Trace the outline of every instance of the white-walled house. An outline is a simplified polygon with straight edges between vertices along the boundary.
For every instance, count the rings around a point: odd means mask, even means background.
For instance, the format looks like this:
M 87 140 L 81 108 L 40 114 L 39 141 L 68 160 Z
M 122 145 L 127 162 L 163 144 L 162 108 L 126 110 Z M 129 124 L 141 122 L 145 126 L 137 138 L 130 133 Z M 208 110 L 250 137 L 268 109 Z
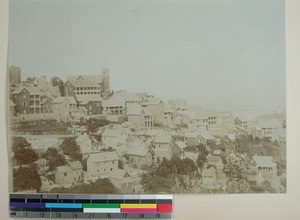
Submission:
M 112 152 L 103 152 L 92 154 L 90 154 L 87 160 L 87 168 L 88 178 L 94 180 L 102 177 L 109 172 L 113 171 L 118 168 L 118 162 L 119 158 L 118 154 L 114 151 Z

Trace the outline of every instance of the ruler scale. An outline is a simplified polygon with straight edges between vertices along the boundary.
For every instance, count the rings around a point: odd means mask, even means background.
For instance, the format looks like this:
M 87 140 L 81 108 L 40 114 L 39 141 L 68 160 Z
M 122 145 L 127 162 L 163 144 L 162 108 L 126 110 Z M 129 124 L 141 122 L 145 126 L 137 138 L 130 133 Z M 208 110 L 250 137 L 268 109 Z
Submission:
M 13 218 L 45 218 L 78 219 L 172 219 L 173 205 L 173 195 L 122 195 L 116 194 L 112 195 L 98 194 L 87 195 L 87 194 L 80 195 L 60 194 L 10 194 L 10 216 Z

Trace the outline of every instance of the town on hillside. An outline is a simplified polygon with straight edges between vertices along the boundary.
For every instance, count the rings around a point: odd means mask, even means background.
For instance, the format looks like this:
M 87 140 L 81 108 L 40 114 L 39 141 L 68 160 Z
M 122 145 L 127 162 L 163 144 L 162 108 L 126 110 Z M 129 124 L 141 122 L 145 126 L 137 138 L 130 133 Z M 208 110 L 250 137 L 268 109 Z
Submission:
M 16 192 L 85 193 L 286 193 L 286 120 L 285 112 L 272 112 L 251 118 L 240 115 L 235 115 L 231 112 L 205 108 L 193 108 L 183 99 L 173 99 L 165 101 L 144 91 L 130 92 L 122 90 L 114 91 L 110 89 L 109 70 L 104 68 L 101 74 L 91 75 L 71 75 L 64 81 L 59 77 L 33 76 L 21 81 L 21 68 L 10 65 L 8 79 L 8 97 L 7 104 L 9 135 L 9 158 L 11 170 L 11 191 Z

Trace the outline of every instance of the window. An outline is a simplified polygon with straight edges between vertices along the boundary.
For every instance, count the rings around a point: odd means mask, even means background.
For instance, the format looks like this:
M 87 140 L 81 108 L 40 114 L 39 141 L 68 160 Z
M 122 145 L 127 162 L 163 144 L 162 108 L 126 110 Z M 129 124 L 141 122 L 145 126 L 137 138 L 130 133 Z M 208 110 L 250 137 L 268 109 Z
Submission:
M 64 176 L 67 176 L 67 173 L 64 173 Z
M 114 168 L 110 168 L 110 171 L 114 170 L 112 169 Z
M 23 99 L 26 99 L 26 95 L 23 95 Z

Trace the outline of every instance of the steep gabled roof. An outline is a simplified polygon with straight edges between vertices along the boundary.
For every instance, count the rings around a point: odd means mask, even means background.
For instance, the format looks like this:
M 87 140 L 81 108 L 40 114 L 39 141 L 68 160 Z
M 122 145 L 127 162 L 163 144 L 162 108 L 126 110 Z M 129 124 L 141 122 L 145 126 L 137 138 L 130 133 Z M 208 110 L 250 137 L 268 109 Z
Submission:
M 80 105 L 84 105 L 89 104 L 87 103 L 91 101 L 94 102 L 99 102 L 103 100 L 103 98 L 98 94 L 78 94 L 77 93 L 76 98 L 78 101 Z
M 69 97 L 71 96 L 67 97 L 58 97 L 53 99 L 53 104 L 58 104 L 63 102 L 67 99 L 70 103 L 71 104 L 76 104 L 76 102 L 74 98 L 75 97 Z
M 35 87 L 19 87 L 15 89 L 12 93 L 13 94 L 17 94 L 21 93 L 24 89 L 29 92 L 30 95 L 41 95 L 42 93 L 42 92 L 39 88 Z
M 103 81 L 103 75 L 99 75 L 101 74 L 97 75 L 75 75 L 69 76 L 67 77 L 67 81 L 73 82 L 80 81 L 84 81 L 97 84 L 101 84 Z
M 47 102 L 48 100 L 51 104 L 52 103 L 51 99 L 47 98 L 44 98 L 43 100 L 42 98 L 41 105 Z
M 182 141 L 178 141 L 173 144 L 176 144 L 180 149 L 184 149 L 188 146 Z
M 187 103 L 185 99 L 171 99 L 173 100 L 169 100 L 168 104 L 174 109 L 187 109 Z
M 145 98 L 142 104 L 145 105 L 157 105 L 163 102 L 162 101 L 162 100 L 156 97 L 148 97 L 146 98 Z

